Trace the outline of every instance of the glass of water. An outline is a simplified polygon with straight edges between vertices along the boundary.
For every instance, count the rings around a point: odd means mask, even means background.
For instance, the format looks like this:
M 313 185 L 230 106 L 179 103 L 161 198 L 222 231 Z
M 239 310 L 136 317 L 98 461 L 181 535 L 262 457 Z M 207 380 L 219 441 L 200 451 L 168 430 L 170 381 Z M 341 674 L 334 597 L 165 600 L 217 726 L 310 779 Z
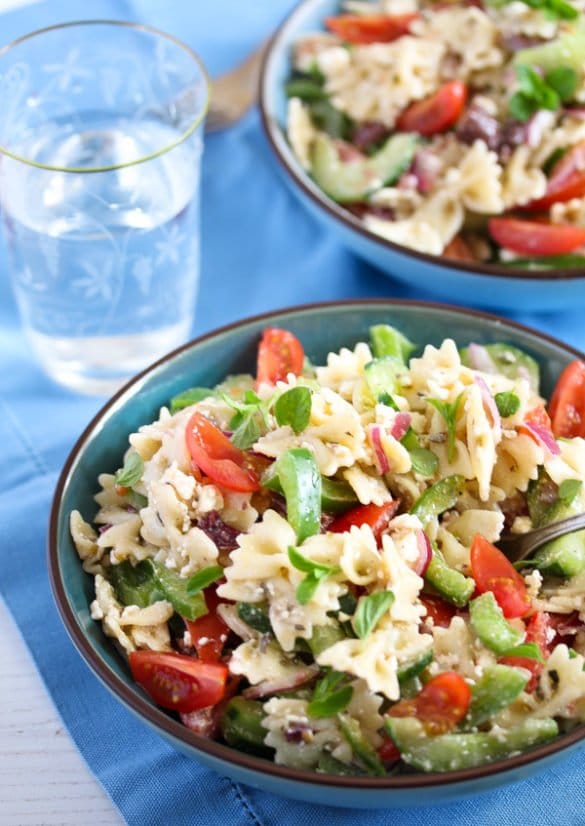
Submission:
M 205 69 L 191 49 L 174 38 L 146 26 L 106 21 L 88 21 L 52 27 L 30 34 L 0 50 L 0 205 L 15 289 L 24 328 L 46 371 L 59 382 L 82 393 L 110 394 L 135 373 L 187 339 L 192 326 L 199 274 L 199 197 L 203 126 L 210 89 Z

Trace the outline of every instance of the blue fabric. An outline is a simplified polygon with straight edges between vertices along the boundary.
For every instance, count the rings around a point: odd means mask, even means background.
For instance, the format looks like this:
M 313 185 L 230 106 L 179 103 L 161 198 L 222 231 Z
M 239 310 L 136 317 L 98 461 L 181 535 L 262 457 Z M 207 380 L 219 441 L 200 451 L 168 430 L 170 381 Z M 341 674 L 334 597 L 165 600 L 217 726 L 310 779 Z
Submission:
M 537 778 L 437 810 L 430 795 L 420 809 L 371 812 L 314 807 L 238 786 L 179 755 L 120 706 L 92 676 L 68 640 L 52 603 L 45 565 L 45 540 L 50 501 L 59 470 L 78 435 L 103 402 L 77 397 L 57 387 L 42 374 L 23 337 L 7 279 L 4 249 L 0 249 L 4 277 L 0 281 L 0 442 L 2 446 L 0 484 L 1 589 L 63 719 L 85 759 L 130 824 L 191 824 L 247 826 L 302 826 L 320 817 L 332 826 L 374 826 L 389 823 L 424 826 L 443 821 L 452 825 L 505 823 L 509 826 L 568 826 L 585 823 L 584 752 L 575 754 Z M 203 177 L 203 261 L 201 291 L 194 335 L 249 314 L 284 306 L 340 297 L 409 296 L 408 289 L 389 280 L 341 248 L 298 205 L 281 182 L 260 128 L 257 112 L 251 112 L 238 126 L 207 139 Z M 233 0 L 216 0 L 212 3 L 165 3 L 160 0 L 93 0 L 87 16 L 139 20 L 181 36 L 199 52 L 213 74 L 229 68 L 267 35 L 292 5 L 292 0 L 242 4 Z M 37 27 L 80 17 L 78 0 L 50 0 L 8 13 L 0 18 L 1 40 L 7 41 Z M 582 310 L 556 315 L 522 316 L 520 294 L 518 319 L 585 349 Z

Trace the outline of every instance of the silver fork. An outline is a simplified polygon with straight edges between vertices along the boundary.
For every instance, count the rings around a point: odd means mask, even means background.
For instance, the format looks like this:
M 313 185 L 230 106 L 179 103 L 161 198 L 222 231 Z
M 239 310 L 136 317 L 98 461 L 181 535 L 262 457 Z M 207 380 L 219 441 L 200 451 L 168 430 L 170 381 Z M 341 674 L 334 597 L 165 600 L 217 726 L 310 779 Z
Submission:
M 522 534 L 505 534 L 495 543 L 499 549 L 503 551 L 511 562 L 519 561 L 530 558 L 536 550 L 549 541 L 564 535 L 572 533 L 585 528 L 585 512 L 547 525 Z
M 270 42 L 270 38 L 259 45 L 246 59 L 232 70 L 211 81 L 211 98 L 205 126 L 206 132 L 218 131 L 228 127 L 240 119 L 257 100 L 260 69 Z

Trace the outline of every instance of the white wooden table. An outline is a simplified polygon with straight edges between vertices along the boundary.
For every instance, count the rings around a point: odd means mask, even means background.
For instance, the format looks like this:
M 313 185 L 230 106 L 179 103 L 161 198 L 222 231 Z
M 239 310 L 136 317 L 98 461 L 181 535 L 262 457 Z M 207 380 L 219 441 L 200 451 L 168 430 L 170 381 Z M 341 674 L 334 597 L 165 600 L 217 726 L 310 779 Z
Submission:
M 66 731 L 17 628 L 4 603 L 0 597 L 0 826 L 79 826 L 90 823 L 94 826 L 119 826 L 124 822 L 102 788 L 94 779 Z

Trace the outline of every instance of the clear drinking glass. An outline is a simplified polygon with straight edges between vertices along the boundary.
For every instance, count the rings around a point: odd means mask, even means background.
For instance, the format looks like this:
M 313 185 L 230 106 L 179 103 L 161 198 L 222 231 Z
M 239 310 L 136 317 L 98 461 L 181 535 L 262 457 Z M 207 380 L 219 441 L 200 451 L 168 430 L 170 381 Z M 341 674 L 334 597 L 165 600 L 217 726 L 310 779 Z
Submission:
M 61 383 L 82 392 L 109 394 L 134 373 L 187 339 L 193 320 L 199 273 L 199 199 L 203 125 L 210 87 L 204 66 L 192 50 L 175 38 L 145 26 L 109 21 L 88 21 L 52 27 L 23 37 L 0 50 L 0 204 L 11 261 L 14 288 L 26 332 L 46 371 Z

